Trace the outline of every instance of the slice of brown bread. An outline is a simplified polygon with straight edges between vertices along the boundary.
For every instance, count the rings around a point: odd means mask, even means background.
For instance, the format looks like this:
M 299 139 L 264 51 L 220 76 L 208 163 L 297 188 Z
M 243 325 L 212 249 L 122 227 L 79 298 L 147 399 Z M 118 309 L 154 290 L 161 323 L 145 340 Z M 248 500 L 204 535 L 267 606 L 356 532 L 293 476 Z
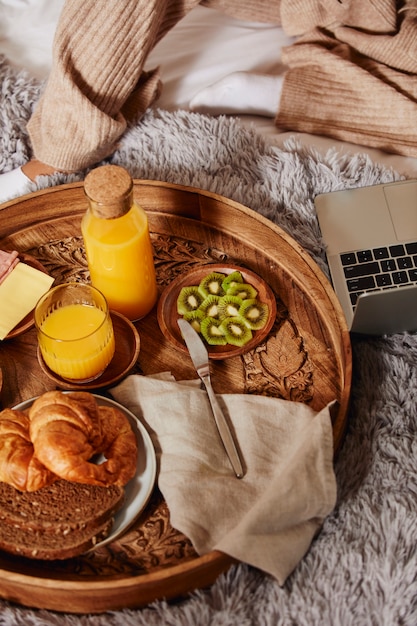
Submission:
M 0 526 L 0 550 L 19 556 L 27 557 L 31 559 L 48 560 L 62 560 L 72 558 L 81 554 L 92 548 L 100 541 L 106 538 L 109 534 L 114 521 L 112 518 L 101 526 L 95 529 L 93 533 L 82 530 L 72 531 L 65 535 L 36 532 L 31 532 L 21 528 L 15 529 L 10 526 Z
M 5 483 L 0 482 L 0 523 L 10 524 L 16 527 L 21 527 L 35 531 L 40 530 L 63 534 L 69 530 L 85 529 L 92 525 L 97 527 L 122 506 L 124 497 L 124 489 L 118 486 L 104 487 L 80 484 L 63 480 L 59 480 L 52 484 L 34 492 L 22 492 Z
M 92 547 L 110 532 L 114 514 L 122 507 L 124 499 L 124 488 L 117 486 L 104 487 L 74 483 L 62 480 L 34 492 L 21 492 L 6 483 L 0 483 L 0 549 L 32 558 L 45 559 L 62 559 L 82 553 Z

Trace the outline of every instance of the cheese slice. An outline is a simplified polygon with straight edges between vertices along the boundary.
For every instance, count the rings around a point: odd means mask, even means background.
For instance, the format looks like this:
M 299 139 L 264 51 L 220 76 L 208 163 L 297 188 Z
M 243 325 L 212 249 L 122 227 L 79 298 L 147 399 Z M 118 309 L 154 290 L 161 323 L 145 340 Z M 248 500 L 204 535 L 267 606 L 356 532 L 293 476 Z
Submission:
M 28 314 L 34 309 L 37 302 L 42 295 L 48 291 L 54 280 L 54 278 L 20 261 L 13 270 L 0 285 L 0 340 L 3 340 L 12 329 Z

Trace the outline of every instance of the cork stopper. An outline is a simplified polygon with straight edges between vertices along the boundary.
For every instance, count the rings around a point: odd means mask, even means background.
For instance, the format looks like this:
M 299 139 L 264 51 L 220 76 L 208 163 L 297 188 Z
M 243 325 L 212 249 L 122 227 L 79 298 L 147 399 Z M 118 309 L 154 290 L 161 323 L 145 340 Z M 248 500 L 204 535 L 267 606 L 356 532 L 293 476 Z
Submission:
M 91 209 L 94 215 L 100 218 L 108 219 L 120 217 L 129 211 L 132 205 L 133 199 L 133 182 L 131 176 L 124 168 L 114 165 L 105 165 L 92 170 L 86 177 L 84 183 L 84 190 L 90 204 Z

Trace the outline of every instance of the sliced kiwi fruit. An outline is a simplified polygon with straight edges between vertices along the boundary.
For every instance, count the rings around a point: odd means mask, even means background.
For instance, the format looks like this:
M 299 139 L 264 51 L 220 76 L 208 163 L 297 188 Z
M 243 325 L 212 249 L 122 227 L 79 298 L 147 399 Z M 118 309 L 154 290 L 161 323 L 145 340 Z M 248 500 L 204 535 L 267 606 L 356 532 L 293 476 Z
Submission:
M 177 299 L 177 312 L 181 315 L 185 314 L 198 309 L 202 303 L 204 299 L 203 295 L 199 292 L 198 286 L 188 286 L 181 289 Z
M 242 274 L 238 271 L 234 271 L 227 275 L 226 277 L 223 281 L 222 283 L 222 287 L 225 293 L 227 293 L 230 287 L 233 286 L 238 283 L 243 283 L 244 281 Z
M 221 297 L 218 302 L 219 316 L 222 319 L 229 317 L 235 317 L 239 315 L 239 310 L 243 302 L 241 299 L 234 296 L 231 296 L 226 294 L 226 295 Z
M 222 285 L 224 278 L 224 274 L 216 272 L 212 272 L 201 280 L 198 287 L 201 294 L 205 297 L 210 295 L 221 296 L 225 293 L 223 289 Z
M 268 305 L 257 300 L 258 292 L 251 284 L 245 282 L 243 276 L 240 271 L 234 271 L 227 275 L 219 272 L 212 272 L 203 277 L 199 284 L 182 288 L 177 299 L 177 310 L 210 345 L 222 345 L 231 344 L 239 347 L 245 345 L 253 336 L 252 332 L 263 328 L 268 320 L 269 312 Z
M 239 316 L 225 318 L 221 323 L 220 330 L 224 333 L 227 343 L 240 347 L 246 344 L 253 336 L 250 328 L 248 328 L 243 318 Z
M 219 307 L 220 297 L 215 295 L 208 295 L 203 301 L 199 307 L 199 310 L 203 313 L 205 317 L 219 318 Z
M 214 318 L 209 317 L 205 317 L 201 322 L 201 333 L 208 344 L 213 345 L 227 345 L 227 340 L 224 333 L 221 329 L 221 320 Z
M 195 332 L 201 333 L 201 322 L 205 317 L 205 316 L 204 312 L 199 309 L 183 314 L 183 318 L 189 322 L 192 327 L 197 331 Z
M 257 294 L 257 290 L 251 285 L 247 283 L 237 283 L 230 287 L 228 291 L 228 295 L 232 295 L 237 297 L 241 299 L 241 300 L 252 299 L 256 298 Z
M 264 327 L 268 319 L 269 313 L 269 308 L 267 304 L 260 302 L 256 299 L 248 299 L 243 301 L 239 309 L 239 316 L 242 317 L 248 327 L 254 330 L 258 330 Z

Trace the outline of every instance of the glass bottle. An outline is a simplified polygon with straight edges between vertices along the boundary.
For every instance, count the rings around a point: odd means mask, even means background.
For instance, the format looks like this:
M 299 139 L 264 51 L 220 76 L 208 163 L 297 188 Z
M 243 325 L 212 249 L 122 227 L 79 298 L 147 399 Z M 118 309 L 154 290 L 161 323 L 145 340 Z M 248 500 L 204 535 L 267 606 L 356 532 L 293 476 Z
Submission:
M 81 227 L 92 284 L 104 294 L 111 309 L 124 315 L 131 320 L 138 320 L 150 312 L 157 300 L 157 288 L 153 252 L 146 213 L 133 199 L 133 182 L 131 176 L 124 168 L 114 165 L 105 165 L 92 170 L 84 180 L 84 189 L 89 205 L 81 223 Z

